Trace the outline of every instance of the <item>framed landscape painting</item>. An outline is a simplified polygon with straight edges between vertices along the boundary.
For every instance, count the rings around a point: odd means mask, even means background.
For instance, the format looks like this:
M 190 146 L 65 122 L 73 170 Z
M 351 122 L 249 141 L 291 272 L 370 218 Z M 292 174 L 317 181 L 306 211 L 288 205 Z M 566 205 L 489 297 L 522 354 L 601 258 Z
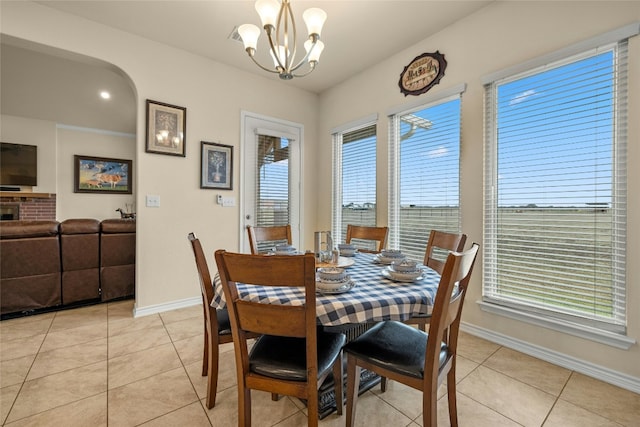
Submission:
M 232 190 L 233 162 L 233 147 L 226 145 L 202 141 L 201 144 L 201 184 L 199 188 Z
M 74 193 L 109 193 L 132 194 L 132 161 L 130 160 L 96 157 L 79 155 L 74 155 Z

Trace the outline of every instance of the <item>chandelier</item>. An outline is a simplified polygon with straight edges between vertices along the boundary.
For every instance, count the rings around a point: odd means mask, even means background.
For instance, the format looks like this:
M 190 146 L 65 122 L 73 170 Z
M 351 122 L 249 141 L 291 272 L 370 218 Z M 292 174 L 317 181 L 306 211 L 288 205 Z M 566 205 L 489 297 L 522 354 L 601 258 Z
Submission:
M 305 56 L 296 63 L 295 59 L 297 51 L 296 27 L 291 7 L 289 0 L 259 0 L 254 4 L 268 38 L 270 48 L 270 52 L 274 65 L 272 69 L 262 65 L 256 60 L 255 56 L 260 30 L 257 26 L 250 24 L 245 24 L 238 27 L 238 31 L 243 41 L 245 50 L 257 66 L 266 71 L 278 74 L 281 79 L 286 80 L 307 75 L 315 69 L 324 46 L 320 39 L 321 30 L 327 16 L 323 10 L 316 8 L 311 8 L 304 11 L 303 18 L 308 30 L 308 38 L 304 45 L 306 52 Z M 310 69 L 300 74 L 293 74 L 307 61 Z

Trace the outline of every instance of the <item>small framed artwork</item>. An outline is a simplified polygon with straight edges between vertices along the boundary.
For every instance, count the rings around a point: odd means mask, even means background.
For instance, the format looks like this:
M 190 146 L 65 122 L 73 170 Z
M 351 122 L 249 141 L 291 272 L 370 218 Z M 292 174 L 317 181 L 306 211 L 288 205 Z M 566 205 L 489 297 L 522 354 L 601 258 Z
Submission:
M 146 118 L 147 122 L 146 143 L 146 152 L 186 157 L 186 152 L 185 142 L 186 140 L 186 108 L 150 100 L 146 100 Z
M 110 193 L 132 194 L 132 161 L 128 160 L 88 156 L 80 155 L 74 155 L 74 193 Z
M 232 190 L 233 164 L 233 147 L 226 145 L 216 143 L 201 141 L 201 181 L 200 188 L 211 189 L 217 189 Z

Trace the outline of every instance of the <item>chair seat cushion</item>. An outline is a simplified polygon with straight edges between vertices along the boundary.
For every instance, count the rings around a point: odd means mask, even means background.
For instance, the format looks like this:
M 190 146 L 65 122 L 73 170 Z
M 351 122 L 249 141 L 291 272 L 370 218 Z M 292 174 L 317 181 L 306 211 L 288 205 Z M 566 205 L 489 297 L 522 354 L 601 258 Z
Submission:
M 307 381 L 306 354 L 306 340 L 302 338 L 281 337 L 264 335 L 257 340 L 252 349 L 249 358 L 250 365 L 248 370 L 258 374 L 274 378 L 301 381 Z M 338 357 L 346 339 L 344 334 L 338 333 L 330 333 L 319 331 L 317 335 L 318 363 L 318 376 L 324 375 L 332 366 Z
M 218 335 L 231 335 L 231 328 L 229 316 L 227 309 L 215 309 L 218 325 Z
M 400 322 L 392 321 L 386 321 L 378 324 L 345 346 L 344 351 L 350 355 L 353 355 L 360 359 L 394 372 L 418 378 L 424 378 L 424 369 L 425 357 L 428 334 L 418 329 Z M 439 357 L 439 366 L 443 365 L 447 357 L 448 347 L 442 342 Z

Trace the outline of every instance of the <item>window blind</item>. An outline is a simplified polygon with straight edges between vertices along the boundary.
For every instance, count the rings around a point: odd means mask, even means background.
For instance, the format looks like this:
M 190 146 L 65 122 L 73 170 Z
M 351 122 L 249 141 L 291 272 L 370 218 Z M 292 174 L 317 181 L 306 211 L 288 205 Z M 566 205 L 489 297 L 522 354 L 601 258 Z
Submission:
M 390 246 L 401 250 L 414 259 L 422 260 L 431 229 L 460 233 L 460 202 L 459 195 L 460 171 L 459 164 L 460 160 L 461 98 L 459 93 L 423 107 L 416 111 L 400 113 L 391 116 L 390 141 L 390 209 L 389 213 L 390 235 Z
M 289 199 L 289 142 L 287 138 L 258 134 L 258 140 L 256 157 L 256 172 L 255 195 L 256 217 L 255 226 L 274 226 L 290 224 Z M 262 248 L 259 243 L 259 250 L 266 250 L 268 247 Z
M 486 301 L 618 332 L 625 330 L 626 199 L 627 42 L 623 41 L 597 48 L 489 83 L 485 87 L 485 194 L 484 297 Z
M 376 226 L 376 147 L 377 141 L 375 123 L 369 123 L 363 126 L 333 135 L 334 143 L 334 178 L 339 191 L 334 191 L 334 222 L 333 226 L 335 242 L 343 242 L 345 238 L 348 224 L 370 226 Z

